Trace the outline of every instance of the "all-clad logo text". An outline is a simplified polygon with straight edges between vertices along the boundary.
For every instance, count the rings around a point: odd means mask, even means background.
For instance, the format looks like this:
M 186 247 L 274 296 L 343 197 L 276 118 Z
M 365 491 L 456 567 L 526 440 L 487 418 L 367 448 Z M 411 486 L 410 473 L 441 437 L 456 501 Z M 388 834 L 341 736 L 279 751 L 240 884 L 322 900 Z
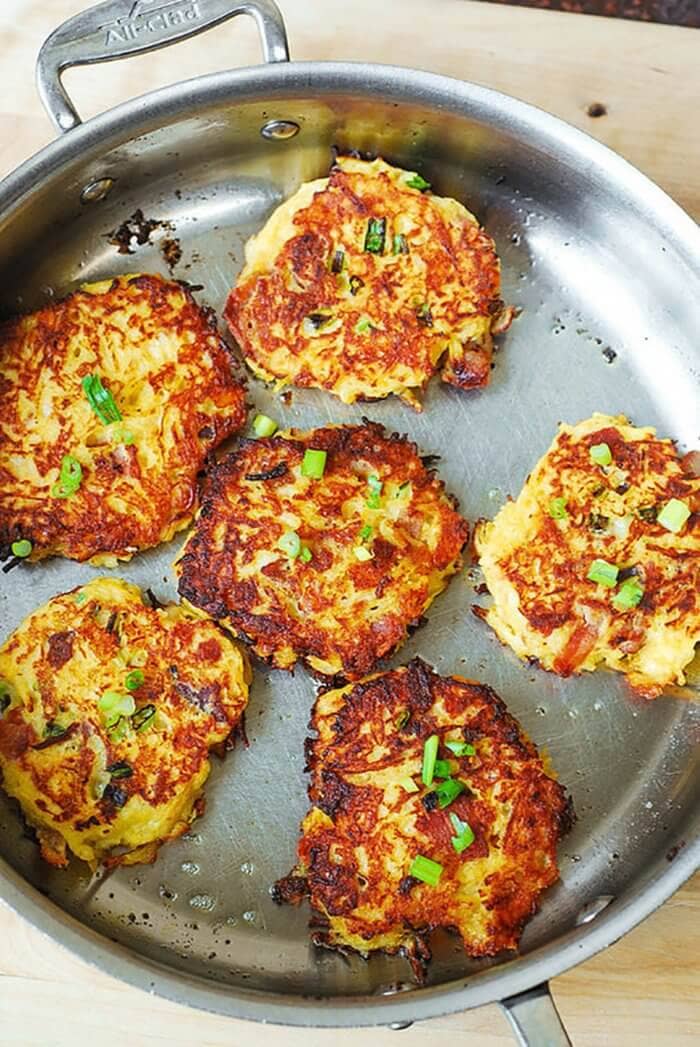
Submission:
M 137 40 L 151 33 L 157 33 L 196 22 L 201 16 L 198 0 L 143 0 L 135 0 L 128 14 L 102 27 L 106 34 L 104 42 L 106 46 L 126 43 Z

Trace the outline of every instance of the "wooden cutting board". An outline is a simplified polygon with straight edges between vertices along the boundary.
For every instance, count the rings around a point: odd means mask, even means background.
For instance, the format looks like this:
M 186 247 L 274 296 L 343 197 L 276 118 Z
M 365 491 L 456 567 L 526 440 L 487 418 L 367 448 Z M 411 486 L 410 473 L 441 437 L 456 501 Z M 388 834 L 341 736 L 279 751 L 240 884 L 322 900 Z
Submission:
M 557 114 L 613 147 L 657 182 L 691 214 L 700 218 L 700 136 L 693 130 L 700 108 L 699 33 L 690 29 L 451 0 L 282 0 L 294 59 L 347 59 L 386 62 L 432 70 L 498 88 Z M 257 1047 L 347 1047 L 363 1042 L 374 1047 L 423 1047 L 427 1041 L 483 1047 L 513 1044 L 511 1033 L 495 1006 L 436 1020 L 403 1031 L 295 1030 L 258 1026 L 193 1011 L 127 987 L 82 963 L 0 904 L 0 1047 L 84 1047 L 152 1047 L 247 1047 L 252 1037 Z M 689 1047 L 700 1043 L 700 877 L 696 877 L 659 911 L 614 947 L 554 981 L 552 991 L 576 1047 Z M 33 66 L 41 42 L 61 21 L 86 5 L 78 0 L 2 0 L 0 7 L 0 55 L 3 89 L 0 105 L 0 177 L 54 137 L 35 92 Z M 174 80 L 260 61 L 255 31 L 248 19 L 240 19 L 174 49 L 119 63 L 69 72 L 64 78 L 83 118 Z

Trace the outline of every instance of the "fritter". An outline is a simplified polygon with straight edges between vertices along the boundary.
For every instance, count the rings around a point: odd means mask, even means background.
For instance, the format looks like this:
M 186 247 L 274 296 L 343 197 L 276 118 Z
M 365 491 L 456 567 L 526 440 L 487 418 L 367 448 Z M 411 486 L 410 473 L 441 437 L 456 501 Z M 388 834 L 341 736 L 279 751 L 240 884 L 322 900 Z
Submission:
M 36 828 L 43 858 L 54 866 L 67 866 L 70 852 L 94 866 L 101 862 L 111 865 L 153 861 L 161 844 L 182 834 L 203 808 L 202 790 L 210 770 L 209 749 L 226 747 L 241 719 L 248 699 L 249 669 L 245 653 L 215 625 L 178 606 L 145 607 L 137 587 L 116 579 L 100 578 L 72 592 L 56 597 L 29 616 L 0 649 L 0 777 L 6 793 L 18 800 L 29 824 Z
M 500 268 L 493 241 L 459 201 L 433 195 L 420 175 L 391 166 L 380 159 L 371 162 L 340 156 L 328 177 L 306 183 L 273 213 L 261 231 L 246 244 L 246 264 L 228 300 L 224 314 L 252 372 L 266 381 L 327 389 L 346 403 L 395 394 L 419 409 L 418 395 L 444 360 L 442 379 L 465 390 L 488 384 L 494 335 L 506 329 L 512 316 L 500 299 Z
M 558 879 L 556 846 L 574 817 L 564 789 L 546 773 L 541 759 L 499 697 L 487 686 L 457 677 L 441 677 L 418 658 L 406 666 L 319 696 L 310 723 L 317 736 L 307 743 L 311 809 L 303 822 L 296 871 L 276 885 L 276 900 L 296 902 L 306 895 L 310 898 L 314 944 L 367 954 L 376 950 L 407 953 L 419 978 L 431 954 L 425 936 L 437 926 L 456 930 L 470 956 L 488 956 L 516 947 L 525 922 L 537 910 L 540 893 Z
M 231 352 L 219 336 L 210 313 L 197 305 L 186 287 L 155 275 L 123 276 L 85 287 L 59 302 L 0 326 L 0 555 L 9 556 L 17 542 L 32 561 L 55 554 L 108 566 L 170 538 L 191 521 L 197 502 L 197 475 L 211 450 L 245 421 L 244 386 L 233 376 Z
M 633 427 L 624 417 L 596 414 L 574 426 L 562 425 L 551 447 L 532 472 L 516 501 L 507 503 L 492 522 L 478 525 L 475 544 L 493 602 L 484 616 L 502 641 L 519 655 L 563 676 L 593 670 L 601 664 L 623 673 L 633 690 L 648 698 L 656 698 L 669 683 L 684 684 L 684 668 L 691 660 L 700 635 L 700 481 L 688 473 L 671 440 L 658 438 L 653 428 Z
M 180 595 L 250 644 L 256 655 L 278 668 L 291 669 L 299 659 L 318 675 L 351 679 L 365 674 L 402 642 L 461 563 L 460 553 L 469 530 L 434 471 L 423 464 L 415 447 L 406 438 L 387 434 L 381 425 L 367 422 L 361 426 L 332 426 L 307 432 L 291 432 L 256 441 L 244 441 L 239 452 L 217 463 L 204 485 L 201 512 L 178 565 Z

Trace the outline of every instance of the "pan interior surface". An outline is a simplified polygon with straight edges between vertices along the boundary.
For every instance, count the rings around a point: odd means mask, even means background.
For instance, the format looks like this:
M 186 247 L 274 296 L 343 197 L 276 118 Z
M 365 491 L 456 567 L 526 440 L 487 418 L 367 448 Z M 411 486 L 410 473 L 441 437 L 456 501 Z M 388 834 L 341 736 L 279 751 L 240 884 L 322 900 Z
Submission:
M 547 133 L 537 131 L 537 114 L 495 124 L 475 88 L 391 92 L 376 71 L 377 84 L 341 90 L 330 78 L 310 91 L 290 82 L 261 101 L 254 91 L 217 92 L 187 112 L 151 119 L 152 128 L 86 143 L 85 152 L 56 164 L 53 174 L 9 208 L 1 228 L 0 310 L 4 316 L 37 306 L 86 282 L 125 272 L 168 272 L 162 241 L 175 239 L 183 252 L 171 274 L 198 286 L 197 300 L 220 311 L 243 260 L 243 246 L 278 203 L 304 181 L 327 173 L 332 148 L 367 150 L 426 176 L 438 193 L 462 199 L 494 238 L 502 259 L 503 298 L 523 311 L 501 343 L 490 387 L 467 395 L 432 381 L 422 415 L 393 400 L 349 407 L 322 393 L 294 390 L 289 406 L 252 378 L 248 394 L 256 409 L 297 428 L 370 418 L 409 435 L 425 453 L 441 455 L 440 473 L 470 522 L 494 515 L 508 495 L 515 496 L 562 421 L 575 423 L 594 412 L 621 413 L 678 440 L 681 451 L 696 446 L 700 278 L 655 211 L 658 191 L 636 200 L 625 192 L 625 174 L 605 172 L 605 152 L 582 141 L 555 154 Z M 180 972 L 223 991 L 216 1006 L 237 1014 L 236 992 L 319 999 L 385 997 L 412 988 L 408 964 L 398 957 L 346 958 L 309 946 L 306 909 L 280 908 L 271 900 L 270 886 L 294 865 L 299 822 L 307 808 L 303 745 L 316 687 L 304 670 L 291 675 L 257 666 L 246 723 L 250 742 L 216 763 L 206 790 L 207 811 L 186 836 L 163 847 L 156 863 L 94 876 L 77 860 L 64 872 L 43 865 L 12 803 L 0 798 L 0 858 L 74 919 L 169 973 Z M 425 623 L 390 664 L 421 655 L 441 672 L 468 675 L 492 686 L 540 747 L 573 797 L 578 821 L 560 848 L 561 881 L 548 892 L 524 935 L 519 955 L 524 958 L 574 930 L 582 906 L 612 895 L 610 909 L 662 875 L 679 848 L 691 841 L 698 786 L 691 759 L 699 722 L 693 691 L 648 702 L 632 697 L 620 679 L 604 672 L 565 681 L 520 663 L 472 613 L 481 577 L 469 564 L 431 608 Z M 15 569 L 0 581 L 1 639 L 48 598 L 97 576 L 97 568 L 57 560 Z M 428 987 L 477 982 L 497 961 L 470 961 L 454 936 L 435 934 Z M 171 567 L 180 539 L 113 571 L 166 599 L 176 598 Z M 120 254 L 108 235 L 136 211 L 164 223 L 134 254 Z M 272 118 L 296 121 L 301 131 L 289 140 L 266 140 L 259 129 Z M 104 198 L 81 203 L 81 192 L 98 178 L 114 181 Z

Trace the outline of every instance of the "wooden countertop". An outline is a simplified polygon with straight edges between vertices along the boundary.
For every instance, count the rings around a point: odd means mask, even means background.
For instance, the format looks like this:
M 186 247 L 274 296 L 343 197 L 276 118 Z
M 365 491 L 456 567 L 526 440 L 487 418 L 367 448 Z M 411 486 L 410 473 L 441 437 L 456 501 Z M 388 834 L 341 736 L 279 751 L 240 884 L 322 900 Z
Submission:
M 700 138 L 692 132 L 686 115 L 700 111 L 697 59 L 700 37 L 695 30 L 454 0 L 282 0 L 294 59 L 348 59 L 382 61 L 433 70 L 495 87 L 546 108 L 606 142 L 655 180 L 692 215 L 700 218 Z M 70 956 L 0 904 L 0 1046 L 80 1047 L 97 1042 L 100 1047 L 149 1047 L 167 1043 L 173 1047 L 243 1047 L 252 1036 L 260 1047 L 348 1047 L 363 1038 L 374 1047 L 416 1047 L 439 1035 L 457 1046 L 470 1040 L 482 1047 L 513 1044 L 511 1033 L 495 1006 L 431 1021 L 404 1031 L 295 1030 L 258 1026 L 200 1013 L 128 988 Z M 700 1041 L 700 877 L 696 877 L 659 911 L 615 946 L 552 982 L 553 993 L 575 1047 L 637 1047 L 641 1041 L 656 1047 L 685 1047 Z M 0 54 L 4 87 L 0 109 L 0 176 L 6 173 L 54 137 L 35 92 L 33 66 L 42 39 L 63 20 L 85 5 L 81 0 L 3 0 L 0 15 Z M 65 81 L 84 117 L 170 81 L 260 60 L 255 30 L 245 18 L 173 49 L 111 65 L 69 71 Z M 587 114 L 590 103 L 602 103 L 608 112 L 596 118 Z

